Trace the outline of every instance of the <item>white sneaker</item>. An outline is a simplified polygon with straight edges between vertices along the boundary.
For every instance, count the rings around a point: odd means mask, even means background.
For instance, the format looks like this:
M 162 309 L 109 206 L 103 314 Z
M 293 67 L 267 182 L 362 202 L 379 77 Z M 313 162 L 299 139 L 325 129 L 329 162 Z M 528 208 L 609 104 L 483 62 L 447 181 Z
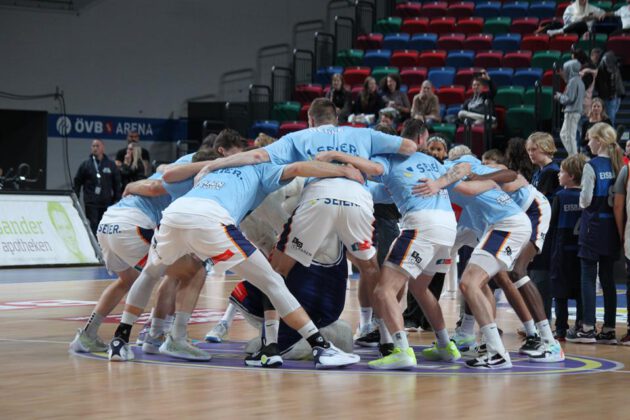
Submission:
M 467 368 L 484 370 L 488 370 L 507 369 L 512 368 L 512 365 L 509 354 L 507 352 L 503 355 L 497 353 L 493 354 L 489 353 L 484 356 L 473 359 L 466 362 L 465 365 Z
M 314 361 L 316 369 L 326 369 L 343 367 L 355 364 L 360 361 L 360 355 L 346 353 L 336 347 L 331 342 L 329 348 L 315 347 L 311 350 L 314 357 Z
M 151 322 L 149 321 L 144 324 L 144 325 L 142 329 L 137 336 L 136 345 L 141 346 L 142 346 L 146 338 L 149 334 L 149 333 Z
M 108 351 L 108 356 L 110 361 L 127 361 L 134 360 L 135 356 L 129 344 L 120 338 L 114 338 L 110 343 Z
M 159 348 L 164 342 L 166 338 L 164 334 L 161 334 L 155 337 L 154 337 L 147 333 L 144 338 L 144 341 L 142 345 L 142 349 L 144 353 L 151 354 L 160 354 Z
M 530 362 L 544 363 L 548 363 L 561 362 L 565 360 L 565 356 L 562 347 L 558 341 L 554 340 L 554 343 L 543 343 L 541 347 L 542 347 L 542 351 L 536 354 L 532 354 L 528 357 Z
M 221 343 L 228 333 L 228 325 L 226 321 L 220 321 L 205 335 L 205 341 L 212 343 Z
M 460 328 L 456 328 L 455 333 L 452 337 L 452 340 L 460 351 L 468 351 L 476 346 L 476 336 L 473 334 L 471 335 L 463 333 Z
M 185 339 L 181 340 L 174 340 L 170 334 L 168 334 L 166 339 L 159 349 L 159 353 L 171 356 L 171 357 L 194 361 L 209 361 L 211 358 L 210 354 L 198 348 L 190 343 Z
M 83 329 L 78 329 L 76 334 L 72 342 L 70 343 L 69 347 L 71 351 L 82 353 L 99 352 L 103 352 L 107 351 L 108 347 L 101 339 L 97 336 L 93 338 L 88 336 Z

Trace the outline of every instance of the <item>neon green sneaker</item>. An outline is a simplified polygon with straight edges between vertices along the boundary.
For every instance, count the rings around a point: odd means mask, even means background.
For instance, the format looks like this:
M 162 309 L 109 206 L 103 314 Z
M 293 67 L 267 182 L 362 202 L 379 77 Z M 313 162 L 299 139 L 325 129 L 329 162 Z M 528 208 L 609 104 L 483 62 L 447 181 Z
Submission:
M 368 367 L 372 369 L 383 370 L 409 369 L 414 367 L 417 365 L 415 353 L 410 346 L 405 352 L 396 346 L 391 354 L 385 357 L 369 362 Z
M 425 359 L 432 361 L 448 361 L 450 362 L 458 360 L 461 358 L 461 354 L 453 340 L 451 340 L 447 346 L 442 348 L 437 347 L 437 343 L 434 342 L 432 347 L 422 350 L 422 354 Z

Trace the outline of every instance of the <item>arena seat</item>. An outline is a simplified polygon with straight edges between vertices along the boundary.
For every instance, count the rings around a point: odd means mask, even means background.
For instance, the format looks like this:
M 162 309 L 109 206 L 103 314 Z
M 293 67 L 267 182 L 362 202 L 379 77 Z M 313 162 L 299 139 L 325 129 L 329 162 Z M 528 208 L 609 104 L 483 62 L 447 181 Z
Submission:
M 450 4 L 446 12 L 447 16 L 458 18 L 458 19 L 471 17 L 474 12 L 475 4 L 474 2 L 469 2 L 463 1 L 456 3 Z
M 525 17 L 528 15 L 529 3 L 522 1 L 513 1 L 515 2 L 503 3 L 501 10 L 500 15 L 504 17 L 508 17 L 512 19 Z
M 387 66 L 379 66 L 381 67 L 376 67 L 372 69 L 372 74 L 371 72 L 372 77 L 374 77 L 377 82 L 378 83 L 379 83 L 381 79 L 382 79 L 388 75 L 393 74 L 399 74 L 399 69 L 395 67 Z
M 535 17 L 527 17 L 525 18 L 513 19 L 512 24 L 510 28 L 511 33 L 517 33 L 523 35 L 530 34 L 534 32 L 537 28 L 539 24 L 539 18 Z
M 506 111 L 505 126 L 506 135 L 508 138 L 517 137 L 527 138 L 532 132 L 536 130 L 535 111 L 533 106 L 529 105 L 522 105 L 511 108 Z
M 436 90 L 440 88 L 440 87 L 445 86 L 452 85 L 454 80 L 455 74 L 455 69 L 451 67 L 444 67 L 440 68 L 434 68 L 428 71 L 428 78 L 432 83 Z
M 541 90 L 540 107 L 540 113 L 539 117 L 543 120 L 549 120 L 552 118 L 553 104 L 553 89 L 550 87 L 543 86 Z M 535 88 L 531 87 L 526 90 L 523 99 L 524 106 L 525 105 L 535 106 L 536 102 L 536 97 Z
M 449 67 L 462 68 L 469 67 L 473 66 L 474 61 L 475 53 L 474 51 L 466 50 L 461 50 L 459 51 L 453 51 L 449 52 L 446 61 L 446 66 Z
M 454 139 L 457 128 L 456 124 L 444 123 L 438 123 L 440 124 L 435 124 L 430 127 L 430 131 L 445 137 L 452 143 Z
M 531 66 L 532 52 L 530 51 L 518 51 L 505 54 L 503 58 L 502 67 L 519 68 L 527 68 Z
M 525 91 L 525 88 L 520 86 L 503 86 L 498 88 L 494 98 L 494 104 L 508 109 L 515 106 L 522 105 Z
M 349 50 L 343 50 L 338 52 L 336 57 L 335 64 L 339 66 L 347 67 L 352 66 L 358 66 L 362 64 L 363 60 L 364 51 L 357 49 L 351 49 Z
M 248 138 L 256 138 L 259 133 L 264 133 L 274 138 L 278 138 L 279 127 L 280 125 L 278 121 L 266 120 L 259 121 L 255 121 L 252 125 L 248 131 Z
M 371 74 L 371 67 L 351 67 L 345 69 L 343 73 L 344 81 L 347 84 L 351 86 L 362 85 L 367 77 Z
M 392 33 L 384 35 L 383 44 L 382 49 L 394 51 L 395 50 L 403 50 L 408 49 L 408 45 L 410 37 L 410 35 L 406 33 L 402 32 L 403 33 Z
M 369 34 L 363 34 L 358 36 L 356 44 L 358 49 L 365 50 L 372 50 L 381 49 L 383 42 L 383 35 L 379 33 L 371 33 Z
M 562 34 L 551 37 L 549 44 L 549 50 L 556 50 L 562 52 L 566 51 L 570 51 L 572 46 L 578 42 L 578 36 L 574 34 Z
M 406 67 L 414 67 L 418 64 L 418 60 L 419 56 L 418 52 L 414 50 L 405 50 L 401 51 L 395 51 L 391 56 L 390 65 L 401 68 Z
M 521 43 L 521 50 L 527 50 L 533 52 L 547 50 L 549 49 L 549 36 L 545 34 L 531 34 L 523 36 Z
M 441 86 L 436 93 L 439 99 L 440 104 L 443 104 L 447 106 L 458 104 L 463 104 L 465 97 L 465 88 L 462 86 L 450 85 L 452 86 Z
M 431 51 L 425 51 L 420 53 L 418 64 L 421 66 L 429 68 L 434 67 L 444 67 L 446 62 L 446 58 L 447 54 L 446 51 L 436 50 Z
M 517 33 L 510 33 L 508 34 L 500 34 L 495 37 L 492 43 L 492 50 L 499 50 L 505 52 L 512 52 L 520 50 L 521 39 L 521 35 Z
M 412 17 L 417 17 L 421 16 L 421 11 L 422 7 L 421 3 L 409 2 L 405 3 L 401 3 L 396 5 L 394 12 L 394 16 L 405 18 Z
M 620 61 L 622 65 L 630 65 L 630 34 L 626 34 L 622 35 L 613 36 L 609 37 L 606 45 L 608 49 L 616 54 Z
M 331 82 L 332 75 L 336 73 L 343 73 L 344 68 L 340 66 L 330 66 L 328 67 L 324 67 L 317 69 L 315 77 L 315 82 L 322 85 L 329 85 Z
M 321 85 L 317 84 L 305 84 L 301 85 L 296 85 L 294 93 L 294 99 L 302 104 L 306 104 L 311 102 L 315 99 L 323 96 L 323 89 Z
M 534 86 L 535 82 L 541 80 L 544 71 L 540 68 L 527 68 L 525 69 L 517 69 L 514 74 L 512 81 L 513 84 L 518 86 L 529 87 Z
M 556 10 L 556 5 L 555 1 L 537 1 L 531 3 L 529 7 L 529 15 L 538 17 L 539 19 L 552 18 L 555 16 Z
M 409 43 L 409 49 L 416 50 L 420 52 L 430 50 L 435 50 L 437 47 L 437 41 L 438 37 L 437 34 L 429 33 L 413 34 Z
M 305 121 L 285 121 L 280 124 L 278 136 L 281 137 L 289 133 L 302 130 L 308 128 L 308 123 Z
M 503 17 L 499 17 L 491 18 L 486 19 L 483 30 L 484 33 L 495 35 L 508 33 L 511 23 L 511 18 L 507 17 Z
M 445 2 L 432 2 L 428 3 L 424 3 L 422 7 L 422 11 L 421 12 L 423 17 L 434 18 L 442 17 L 446 15 L 446 12 L 449 5 Z
M 514 69 L 510 68 L 488 68 L 488 74 L 491 79 L 496 87 L 505 86 L 511 85 L 514 73 Z
M 552 69 L 554 63 L 560 61 L 561 55 L 560 51 L 554 51 L 551 50 L 547 51 L 538 51 L 533 55 L 531 63 L 531 67 L 536 67 L 541 68 L 544 70 Z
M 401 82 L 406 85 L 411 87 L 412 86 L 421 85 L 423 81 L 427 79 L 427 69 L 423 67 L 412 67 L 408 68 L 403 68 L 400 72 Z
M 300 102 L 292 101 L 286 101 L 288 102 L 275 103 L 273 106 L 271 116 L 273 120 L 282 121 L 294 121 L 298 119 L 299 114 L 301 106 Z
M 410 18 L 404 20 L 400 29 L 401 32 L 409 33 L 411 35 L 419 33 L 426 33 L 428 28 L 429 19 L 422 17 L 415 18 Z
M 481 66 L 474 66 L 476 67 L 465 68 L 461 68 L 457 70 L 454 80 L 454 85 L 459 85 L 467 87 L 471 85 L 472 80 L 475 74 L 481 72 Z
M 497 67 L 501 67 L 502 62 L 503 58 L 503 52 L 499 51 L 481 51 L 476 54 L 474 62 L 474 66 L 477 67 L 490 68 Z
M 485 1 L 476 3 L 474 12 L 474 16 L 482 17 L 486 19 L 491 18 L 497 17 L 500 15 L 501 3 L 497 1 Z
M 491 50 L 493 36 L 488 34 L 474 34 L 468 36 L 464 42 L 463 48 L 467 50 L 480 51 L 484 51 Z
M 370 67 L 385 66 L 389 65 L 391 57 L 391 50 L 379 49 L 381 50 L 371 50 L 365 51 L 363 58 L 363 64 Z
M 463 50 L 463 44 L 465 40 L 466 36 L 461 33 L 452 33 L 439 36 L 437 43 L 437 49 L 442 50 Z
M 437 17 L 430 20 L 427 30 L 429 32 L 438 34 L 438 35 L 451 33 L 455 31 L 456 23 L 456 19 L 452 17 Z
M 388 17 L 383 19 L 379 19 L 376 23 L 374 28 L 374 32 L 383 34 L 400 32 L 400 28 L 402 24 L 402 18 L 398 17 Z
M 457 28 L 456 26 L 457 31 L 463 33 L 467 35 L 481 33 L 483 29 L 484 19 L 479 17 L 472 17 L 468 18 L 459 19 L 457 23 Z

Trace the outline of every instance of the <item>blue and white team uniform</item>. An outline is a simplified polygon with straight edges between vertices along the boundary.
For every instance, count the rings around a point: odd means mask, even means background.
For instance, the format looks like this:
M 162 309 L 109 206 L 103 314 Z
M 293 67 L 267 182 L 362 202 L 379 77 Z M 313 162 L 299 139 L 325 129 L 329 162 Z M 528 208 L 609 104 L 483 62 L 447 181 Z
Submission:
M 97 238 L 100 245 L 107 270 L 111 272 L 120 272 L 132 267 L 140 269 L 144 266 L 155 229 L 159 224 L 162 216 L 162 212 L 171 202 L 171 197 L 167 195 L 155 197 L 147 197 L 131 195 L 122 199 L 117 203 L 107 209 L 100 222 L 97 231 Z M 161 179 L 162 175 L 157 172 L 148 179 Z
M 479 266 L 491 277 L 501 271 L 510 271 L 514 265 L 525 244 L 529 241 L 531 234 L 531 222 L 527 216 L 508 194 L 498 189 L 492 189 L 473 196 L 465 195 L 456 191 L 455 187 L 460 181 L 448 187 L 451 201 L 464 209 L 459 221 L 464 227 L 476 232 L 482 232 L 479 237 L 479 242 L 474 249 L 469 262 Z M 449 161 L 449 165 L 460 163 L 466 160 Z
M 278 249 L 306 267 L 310 266 L 313 257 L 323 241 L 330 233 L 335 232 L 351 254 L 362 260 L 367 260 L 373 257 L 376 252 L 373 246 L 373 203 L 371 195 L 365 187 L 354 181 L 343 178 L 328 178 L 324 179 L 308 179 L 301 198 L 299 205 L 285 226 L 277 245 Z M 325 125 L 288 134 L 276 142 L 264 148 L 269 155 L 271 162 L 278 165 L 311 160 L 320 152 L 334 150 L 368 159 L 376 155 L 397 153 L 402 143 L 402 138 L 385 134 L 369 129 Z
M 446 169 L 434 158 L 422 153 L 415 153 L 408 157 L 396 155 L 380 156 L 371 159 L 383 167 L 383 174 L 375 179 L 384 184 L 402 215 L 401 232 L 390 248 L 385 264 L 403 271 L 413 279 L 422 274 L 432 275 L 436 273 L 447 273 L 450 263 L 450 251 L 455 241 L 457 224 L 447 190 L 442 190 L 435 195 L 427 197 L 417 196 L 412 193 L 412 187 L 422 178 L 435 180 L 446 173 Z

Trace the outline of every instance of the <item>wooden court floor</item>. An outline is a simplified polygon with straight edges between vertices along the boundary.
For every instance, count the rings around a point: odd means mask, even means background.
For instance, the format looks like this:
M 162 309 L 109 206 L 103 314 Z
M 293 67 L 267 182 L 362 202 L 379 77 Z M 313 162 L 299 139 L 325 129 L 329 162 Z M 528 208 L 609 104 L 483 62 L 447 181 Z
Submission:
M 543 367 L 533 373 L 465 374 L 455 366 L 451 372 L 388 373 L 370 374 L 364 372 L 303 370 L 299 371 L 212 368 L 181 364 L 110 363 L 104 360 L 86 358 L 68 353 L 68 344 L 83 322 L 63 319 L 90 315 L 92 306 L 63 306 L 83 301 L 96 301 L 108 282 L 103 280 L 43 281 L 31 282 L 23 278 L 17 283 L 7 282 L 7 272 L 0 271 L 0 419 L 131 418 L 138 419 L 169 418 L 332 418 L 378 418 L 397 419 L 426 418 L 449 419 L 579 418 L 622 419 L 630 417 L 626 399 L 630 394 L 630 347 L 615 346 L 564 344 L 565 353 L 575 360 L 604 360 L 615 368 L 604 370 L 587 369 L 579 373 Z M 229 277 L 226 281 L 208 280 L 197 307 L 220 312 L 226 305 L 226 298 L 237 280 Z M 519 347 L 516 316 L 508 309 L 499 309 L 498 324 L 505 330 L 504 339 L 509 350 L 514 351 Z M 356 326 L 358 319 L 355 282 L 350 282 L 344 319 Z M 236 319 L 230 332 L 230 339 L 243 341 L 253 336 L 254 331 L 244 320 Z M 455 300 L 445 298 L 442 302 L 448 325 L 453 329 L 458 311 Z M 434 340 L 431 333 L 410 333 L 410 343 L 428 345 Z M 202 339 L 212 323 L 190 325 L 190 338 Z M 116 324 L 110 323 L 101 327 L 101 336 L 108 342 Z M 622 336 L 626 326 L 620 323 L 616 332 Z M 55 269 L 57 276 L 63 278 L 65 269 Z

